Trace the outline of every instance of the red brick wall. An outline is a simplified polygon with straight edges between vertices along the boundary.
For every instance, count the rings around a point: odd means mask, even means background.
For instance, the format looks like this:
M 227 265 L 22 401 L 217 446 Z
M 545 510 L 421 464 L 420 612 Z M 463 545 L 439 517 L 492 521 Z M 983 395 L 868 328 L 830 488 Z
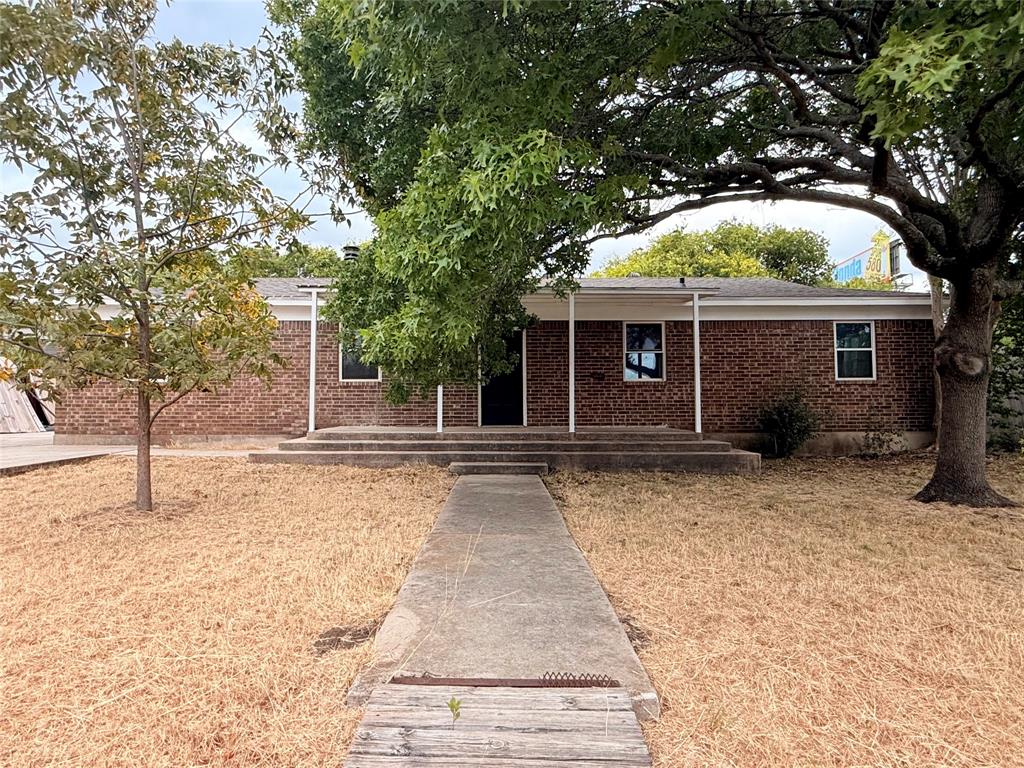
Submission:
M 182 435 L 296 435 L 306 432 L 308 407 L 309 324 L 297 321 L 281 321 L 273 349 L 288 361 L 286 367 L 277 371 L 269 387 L 250 377 L 236 380 L 216 393 L 193 393 L 166 409 L 155 422 L 157 440 Z M 334 324 L 322 323 L 318 327 L 317 362 L 317 426 L 360 425 L 430 425 L 436 422 L 436 397 L 422 399 L 415 396 L 404 406 L 385 405 L 382 395 L 385 383 L 341 382 L 338 374 L 339 356 Z M 135 433 L 135 401 L 109 382 L 102 382 L 83 390 L 69 393 L 57 408 L 56 431 L 60 434 L 131 435 Z M 447 387 L 445 393 L 445 421 L 452 425 L 475 425 L 477 421 L 476 388 Z
M 384 426 L 430 426 L 436 424 L 436 396 L 433 391 L 425 399 L 414 394 L 406 404 L 398 406 L 387 403 L 384 398 L 387 381 L 379 382 L 339 381 L 339 347 L 336 340 L 336 326 L 321 323 L 318 330 L 317 359 L 318 375 L 316 397 L 318 427 L 379 425 Z M 450 426 L 476 426 L 478 419 L 476 387 L 445 386 L 444 397 L 444 422 Z M 304 370 L 308 370 L 308 354 L 304 354 Z M 308 394 L 302 397 L 302 408 L 306 407 Z M 308 335 L 305 343 L 308 349 Z
M 823 431 L 853 431 L 869 429 L 930 430 L 932 405 L 931 330 L 928 320 L 876 320 L 877 380 L 873 382 L 835 382 L 831 321 L 706 321 L 702 323 L 702 401 L 705 432 L 754 432 L 759 408 L 782 391 L 801 386 L 821 416 Z M 579 425 L 668 425 L 688 429 L 693 427 L 692 336 L 689 322 L 666 322 L 666 382 L 622 381 L 622 324 L 618 321 L 582 321 L 577 324 L 577 421 Z M 290 362 L 268 388 L 253 379 L 238 380 L 218 393 L 196 393 L 168 408 L 156 423 L 158 438 L 194 434 L 217 435 L 304 434 L 307 415 L 308 324 L 282 321 L 274 348 Z M 431 426 L 437 417 L 434 394 L 399 407 L 383 402 L 383 383 L 339 382 L 335 327 L 322 322 L 318 335 L 317 426 L 356 425 Z M 528 423 L 532 426 L 566 426 L 568 419 L 568 324 L 544 321 L 527 330 Z M 125 435 L 134 434 L 134 402 L 106 383 L 70 394 L 58 408 L 56 431 L 68 434 Z M 445 388 L 445 423 L 451 427 L 477 424 L 477 389 L 451 386 Z
M 876 320 L 876 382 L 836 382 L 834 373 L 832 321 L 703 321 L 701 328 L 702 368 L 702 416 L 704 432 L 753 432 L 760 408 L 788 389 L 801 388 L 821 418 L 821 431 L 861 431 L 869 429 L 930 430 L 932 414 L 932 334 L 928 320 Z M 576 409 L 578 425 L 664 425 L 693 429 L 693 358 L 690 322 L 666 322 L 666 381 L 623 381 L 622 323 L 618 321 L 578 321 L 576 345 Z M 529 424 L 538 426 L 567 424 L 567 394 L 563 373 L 567 368 L 567 323 L 543 322 L 528 331 L 527 365 Z
M 868 382 L 836 382 L 834 370 L 833 322 L 827 321 L 714 321 L 701 323 L 703 424 L 706 432 L 745 432 L 755 430 L 759 408 L 784 390 L 800 387 L 821 419 L 821 431 L 860 431 L 874 429 L 926 431 L 931 429 L 933 401 L 932 359 L 933 337 L 929 320 L 876 320 L 876 380 Z
M 576 348 L 577 425 L 650 426 L 663 425 L 692 429 L 694 408 L 692 335 L 690 322 L 665 322 L 665 381 L 624 381 L 623 376 L 623 325 L 621 321 L 583 321 L 577 323 Z
M 568 426 L 568 322 L 541 321 L 528 328 L 526 334 L 527 423 L 532 426 Z

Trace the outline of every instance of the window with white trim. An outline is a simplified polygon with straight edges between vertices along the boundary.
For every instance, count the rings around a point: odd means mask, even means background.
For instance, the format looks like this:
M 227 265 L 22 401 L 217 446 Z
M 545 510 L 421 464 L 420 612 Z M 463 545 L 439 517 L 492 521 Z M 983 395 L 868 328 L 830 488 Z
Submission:
M 665 377 L 664 326 L 662 322 L 633 323 L 627 321 L 624 325 L 624 381 L 662 381 Z
M 876 376 L 875 356 L 874 324 L 871 320 L 861 322 L 834 322 L 835 375 L 838 381 L 874 380 Z
M 348 346 L 342 345 L 340 349 L 340 358 L 339 375 L 341 381 L 376 382 L 381 381 L 381 373 L 379 367 L 362 362 L 360 355 L 361 344 L 358 340 L 353 344 Z

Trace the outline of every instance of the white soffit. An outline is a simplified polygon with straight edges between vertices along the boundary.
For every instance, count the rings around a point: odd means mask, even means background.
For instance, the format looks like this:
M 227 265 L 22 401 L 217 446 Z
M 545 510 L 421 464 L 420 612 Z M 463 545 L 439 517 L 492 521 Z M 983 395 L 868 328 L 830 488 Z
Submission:
M 707 296 L 701 297 L 701 321 L 778 320 L 915 319 L 930 319 L 930 304 L 927 298 L 894 295 L 890 297 L 869 296 L 852 298 L 746 298 Z M 576 320 L 692 320 L 690 296 L 643 295 L 611 297 L 586 296 L 582 293 L 576 295 Z M 567 301 L 550 295 L 534 295 L 524 298 L 523 304 L 527 311 L 543 320 L 568 320 Z
M 926 298 L 896 295 L 892 297 L 860 297 L 856 299 L 835 299 L 732 298 L 703 296 L 701 300 L 701 322 L 734 320 L 811 320 L 930 319 L 930 301 Z M 674 320 L 691 321 L 692 314 L 689 296 L 644 295 L 613 297 L 587 297 L 576 294 L 576 318 L 581 321 L 590 320 Z M 543 320 L 568 320 L 568 301 L 552 296 L 534 295 L 525 298 L 523 304 L 527 311 Z M 272 314 L 280 321 L 309 322 L 309 300 L 271 299 L 269 303 Z M 98 309 L 99 316 L 107 320 L 117 314 L 114 306 L 106 305 Z

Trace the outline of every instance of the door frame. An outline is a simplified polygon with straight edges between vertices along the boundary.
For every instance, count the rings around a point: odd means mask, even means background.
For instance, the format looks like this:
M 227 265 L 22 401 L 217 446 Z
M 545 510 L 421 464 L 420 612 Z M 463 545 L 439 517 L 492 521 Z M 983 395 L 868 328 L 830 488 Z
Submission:
M 522 427 L 528 426 L 527 365 L 527 359 L 526 355 L 527 345 L 527 328 L 521 329 L 521 349 L 520 354 L 521 358 L 522 380 Z M 482 429 L 482 390 L 481 371 L 478 364 L 477 405 L 477 427 Z

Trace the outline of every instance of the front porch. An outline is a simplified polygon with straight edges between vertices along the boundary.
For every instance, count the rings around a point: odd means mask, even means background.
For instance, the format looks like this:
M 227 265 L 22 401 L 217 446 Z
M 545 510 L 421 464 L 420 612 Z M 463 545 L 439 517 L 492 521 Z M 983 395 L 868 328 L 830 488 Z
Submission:
M 544 289 L 523 299 L 523 305 L 534 321 L 506 339 L 515 364 L 509 371 L 480 382 L 440 386 L 401 411 L 379 408 L 388 373 L 369 365 L 354 376 L 345 371 L 334 379 L 337 350 L 324 350 L 318 336 L 319 288 L 310 288 L 307 432 L 334 425 L 399 424 L 432 428 L 439 432 L 470 426 L 564 428 L 565 433 L 605 425 L 640 427 L 663 425 L 702 433 L 701 336 L 701 298 L 716 295 L 718 289 L 689 287 L 680 279 L 661 278 L 645 280 L 583 280 L 577 292 L 562 297 Z
M 315 431 L 302 438 L 281 442 L 277 450 L 250 454 L 250 461 L 259 463 L 337 464 L 372 467 L 391 467 L 419 463 L 447 466 L 459 474 L 490 473 L 526 473 L 543 474 L 552 469 L 617 471 L 622 470 L 684 471 L 717 474 L 750 474 L 760 471 L 760 455 L 737 449 L 725 441 L 707 440 L 695 432 L 664 427 L 579 427 L 571 433 L 567 427 L 526 427 L 450 427 L 441 432 L 425 427 L 334 427 Z

